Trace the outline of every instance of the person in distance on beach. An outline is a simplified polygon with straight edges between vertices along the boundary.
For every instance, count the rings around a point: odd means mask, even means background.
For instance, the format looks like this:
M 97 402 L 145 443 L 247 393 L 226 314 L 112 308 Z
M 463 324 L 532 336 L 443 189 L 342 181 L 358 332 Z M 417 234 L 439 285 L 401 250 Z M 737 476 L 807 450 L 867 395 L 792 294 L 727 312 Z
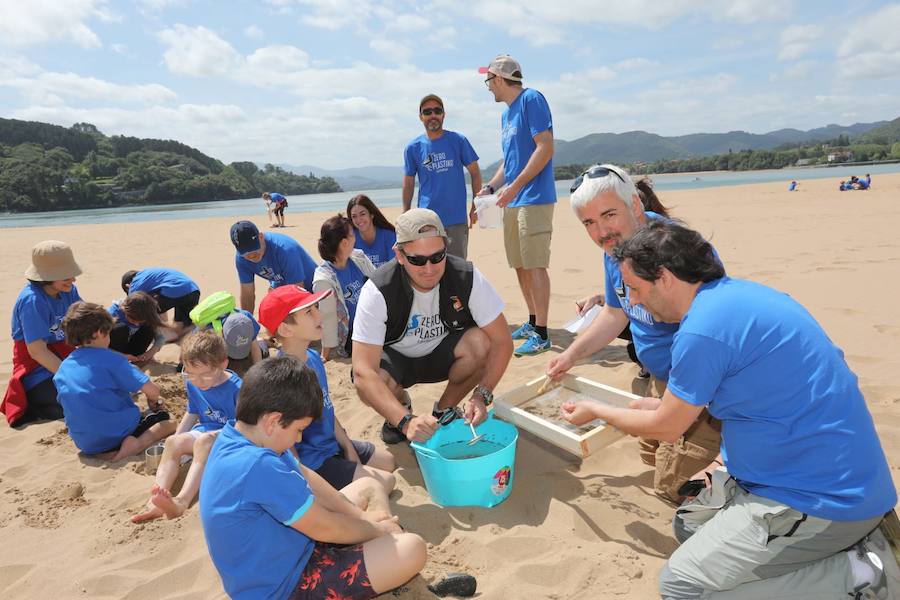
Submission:
M 396 221 L 397 243 L 394 260 L 378 269 L 363 287 L 357 307 L 353 334 L 352 377 L 361 400 L 385 418 L 381 436 L 386 443 L 397 443 L 404 440 L 425 441 L 432 436 L 439 421 L 448 422 L 457 416 L 457 405 L 470 394 L 463 413 L 467 421 L 477 425 L 484 420 L 496 386 L 505 371 L 512 352 L 512 345 L 503 311 L 503 302 L 493 287 L 469 261 L 447 254 L 447 234 L 437 214 L 429 209 L 416 208 L 402 214 Z M 430 383 L 448 381 L 444 391 L 430 414 L 414 416 L 406 389 L 418 383 Z
M 355 247 L 363 251 L 376 268 L 394 258 L 393 246 L 396 242 L 395 228 L 367 195 L 359 194 L 350 200 L 347 207 L 347 218 L 351 220 L 355 231 Z
M 419 117 L 425 128 L 425 133 L 414 139 L 407 145 L 404 153 L 405 175 L 402 188 L 403 211 L 410 210 L 416 178 L 420 181 L 417 206 L 435 211 L 443 223 L 449 237 L 448 253 L 467 259 L 469 221 L 475 222 L 475 212 L 474 200 L 467 219 L 466 204 L 467 195 L 463 167 L 470 173 L 473 198 L 481 188 L 481 174 L 478 164 L 478 156 L 464 135 L 443 128 L 445 113 L 442 99 L 434 94 L 429 94 L 420 100 Z
M 272 224 L 272 227 L 285 227 L 284 218 L 284 210 L 288 205 L 288 201 L 282 194 L 275 192 L 265 192 L 262 197 L 267 205 L 267 209 L 271 204 L 271 214 L 275 216 L 276 222 Z
M 254 277 L 258 276 L 268 281 L 271 288 L 292 284 L 300 285 L 311 291 L 316 264 L 306 250 L 295 240 L 287 235 L 276 233 L 260 233 L 256 225 L 249 221 L 240 221 L 231 226 L 230 237 L 236 250 L 235 265 L 241 286 L 240 297 L 241 308 L 252 313 L 255 308 L 255 292 Z
M 724 506 L 704 494 L 695 502 L 707 502 L 711 518 L 688 532 L 675 521 L 677 535 L 683 542 L 660 572 L 659 587 L 663 599 L 693 599 L 719 597 L 776 598 L 887 598 L 899 572 L 887 542 L 876 528 L 898 500 L 891 473 L 857 379 L 836 347 L 813 317 L 791 297 L 761 284 L 727 277 L 711 245 L 696 232 L 672 221 L 652 220 L 613 250 L 632 304 L 643 306 L 659 322 L 681 324 L 671 346 L 672 365 L 663 399 L 643 399 L 656 410 L 635 410 L 587 402 L 564 403 L 563 416 L 576 425 L 599 418 L 627 433 L 673 442 L 689 428 L 705 408 L 722 422 L 722 455 L 705 470 L 712 474 L 723 457 L 729 480 L 718 477 Z
M 523 75 L 519 63 L 507 55 L 499 55 L 486 67 L 479 68 L 479 72 L 486 75 L 485 84 L 496 100 L 508 105 L 501 118 L 503 159 L 496 173 L 480 191 L 478 195 L 497 194 L 499 207 L 503 208 L 504 240 L 507 259 L 510 267 L 515 269 L 520 288 L 529 312 L 529 320 L 512 332 L 512 339 L 525 341 L 514 351 L 517 356 L 533 355 L 550 350 L 551 344 L 547 330 L 550 296 L 549 266 L 553 211 L 557 200 L 552 161 L 554 151 L 552 117 L 546 99 L 539 91 L 522 86 Z

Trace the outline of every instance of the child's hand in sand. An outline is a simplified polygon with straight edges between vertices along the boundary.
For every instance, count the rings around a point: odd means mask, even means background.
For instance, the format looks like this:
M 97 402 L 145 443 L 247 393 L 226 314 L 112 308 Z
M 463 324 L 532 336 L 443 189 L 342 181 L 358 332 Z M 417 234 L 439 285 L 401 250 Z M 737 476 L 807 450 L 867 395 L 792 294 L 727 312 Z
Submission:
M 629 401 L 629 408 L 640 410 L 656 410 L 661 406 L 662 400 L 658 398 L 644 397 Z
M 593 411 L 593 403 L 588 401 L 580 401 L 576 403 L 569 401 L 565 401 L 561 406 L 562 415 L 565 420 L 574 425 L 579 426 L 594 420 L 596 417 Z

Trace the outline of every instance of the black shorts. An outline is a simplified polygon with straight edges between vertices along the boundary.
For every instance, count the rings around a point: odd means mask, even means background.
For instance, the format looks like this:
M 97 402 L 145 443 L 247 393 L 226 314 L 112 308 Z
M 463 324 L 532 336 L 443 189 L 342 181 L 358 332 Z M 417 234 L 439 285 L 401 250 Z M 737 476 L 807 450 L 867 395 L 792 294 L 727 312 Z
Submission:
M 275 215 L 278 215 L 283 216 L 287 203 L 277 203 L 273 211 Z
M 164 296 L 158 294 L 154 296 L 158 304 L 158 313 L 162 314 L 173 308 L 175 309 L 174 320 L 179 322 L 187 326 L 193 324 L 189 314 L 192 309 L 198 305 L 200 298 L 200 290 L 175 298 L 171 298 Z
M 169 420 L 170 416 L 168 412 L 164 410 L 148 410 L 142 412 L 141 418 L 138 425 L 130 435 L 136 438 L 140 436 L 154 425 L 161 422 Z
M 313 551 L 289 600 L 307 600 L 329 598 L 340 599 L 367 600 L 378 595 L 371 587 L 364 559 L 364 552 L 362 544 L 346 546 L 316 542 Z
M 333 487 L 339 490 L 351 483 L 356 469 L 357 463 L 346 458 L 342 450 L 340 453 L 325 460 L 321 466 L 315 471 Z M 360 459 L 360 464 L 366 465 L 375 452 L 375 446 L 369 442 L 350 440 Z
M 434 383 L 448 380 L 449 370 L 456 359 L 454 354 L 455 348 L 465 331 L 450 332 L 430 354 L 420 357 L 408 357 L 394 350 L 389 345 L 383 348 L 380 365 L 392 378 L 404 388 L 408 388 L 418 383 Z

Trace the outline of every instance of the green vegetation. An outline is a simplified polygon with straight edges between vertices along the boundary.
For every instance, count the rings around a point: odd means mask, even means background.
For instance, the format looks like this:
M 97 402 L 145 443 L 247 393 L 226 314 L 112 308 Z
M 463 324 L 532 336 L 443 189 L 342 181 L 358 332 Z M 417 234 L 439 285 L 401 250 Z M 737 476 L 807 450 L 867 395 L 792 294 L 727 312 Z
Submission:
M 331 177 L 299 176 L 269 164 L 261 169 L 251 162 L 236 162 L 226 165 L 185 144 L 169 140 L 142 139 L 124 136 L 107 137 L 91 124 L 79 123 L 67 128 L 42 123 L 0 119 L 0 210 L 11 212 L 27 212 L 130 205 L 223 200 L 259 196 L 265 191 L 276 191 L 289 195 L 342 191 L 340 187 Z

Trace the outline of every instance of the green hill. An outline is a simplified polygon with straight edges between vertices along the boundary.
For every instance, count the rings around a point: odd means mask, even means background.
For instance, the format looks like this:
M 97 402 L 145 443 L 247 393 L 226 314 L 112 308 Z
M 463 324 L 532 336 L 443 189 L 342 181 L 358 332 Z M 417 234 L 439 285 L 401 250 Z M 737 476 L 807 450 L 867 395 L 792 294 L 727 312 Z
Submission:
M 261 169 L 251 162 L 236 162 L 226 165 L 194 148 L 173 140 L 143 139 L 126 136 L 106 136 L 90 123 L 79 123 L 67 128 L 49 124 L 0 118 L 0 209 L 9 212 L 26 212 L 146 204 L 224 200 L 258 196 L 264 191 L 277 191 L 290 195 L 342 191 L 333 178 L 297 175 L 270 164 Z

